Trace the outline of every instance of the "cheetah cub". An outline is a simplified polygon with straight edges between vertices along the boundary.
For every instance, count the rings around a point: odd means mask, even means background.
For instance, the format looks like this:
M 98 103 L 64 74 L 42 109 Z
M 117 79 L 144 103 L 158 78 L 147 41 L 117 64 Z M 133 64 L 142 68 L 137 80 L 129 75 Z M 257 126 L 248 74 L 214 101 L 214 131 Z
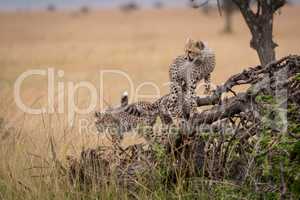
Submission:
M 172 117 L 188 119 L 191 116 L 183 116 L 186 112 L 189 115 L 196 111 L 196 95 L 195 91 L 198 83 L 204 79 L 205 85 L 205 92 L 207 95 L 210 91 L 210 75 L 213 71 L 215 67 L 215 54 L 204 42 L 200 41 L 196 41 L 188 39 L 186 43 L 184 51 L 184 55 L 178 56 L 173 62 L 170 66 L 169 70 L 170 82 L 170 92 L 171 98 L 170 105 L 170 112 Z
M 115 140 L 121 141 L 125 132 L 131 131 L 133 129 L 145 126 L 148 127 L 153 127 L 156 121 L 158 115 L 157 111 L 152 109 L 152 103 L 140 101 L 140 102 L 129 104 L 128 101 L 128 93 L 125 91 L 121 97 L 120 106 L 112 108 L 109 108 L 103 111 L 97 112 L 95 114 L 95 123 L 98 133 L 109 133 L 113 138 Z M 151 135 L 151 129 L 150 132 Z

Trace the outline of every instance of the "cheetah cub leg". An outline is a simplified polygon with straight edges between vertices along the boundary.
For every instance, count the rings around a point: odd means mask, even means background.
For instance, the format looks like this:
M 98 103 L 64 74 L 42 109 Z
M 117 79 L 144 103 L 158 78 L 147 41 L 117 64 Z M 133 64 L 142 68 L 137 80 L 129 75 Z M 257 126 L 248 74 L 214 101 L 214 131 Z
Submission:
M 211 93 L 211 74 L 208 74 L 208 75 L 204 77 L 205 88 L 204 93 L 206 95 L 210 95 Z
M 170 100 L 168 104 L 168 109 L 172 117 L 172 119 L 181 118 L 182 116 L 182 101 L 183 94 L 181 86 L 178 83 L 174 81 L 175 82 L 171 82 L 170 88 L 171 88 Z
M 189 81 L 188 88 L 188 93 L 186 101 L 187 102 L 189 103 L 189 114 L 191 118 L 197 111 L 197 105 L 196 96 L 197 96 L 195 91 L 196 89 L 197 84 L 196 83 L 196 79 L 192 79 Z

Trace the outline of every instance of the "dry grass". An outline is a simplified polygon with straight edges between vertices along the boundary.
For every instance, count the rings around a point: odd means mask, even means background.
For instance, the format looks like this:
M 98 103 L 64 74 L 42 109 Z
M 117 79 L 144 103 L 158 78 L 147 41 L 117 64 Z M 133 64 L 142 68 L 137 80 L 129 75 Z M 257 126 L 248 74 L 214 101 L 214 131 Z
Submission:
M 212 77 L 214 83 L 219 84 L 231 75 L 247 66 L 256 65 L 258 61 L 257 55 L 249 46 L 250 34 L 239 14 L 234 16 L 234 35 L 221 35 L 223 20 L 216 11 L 206 16 L 194 10 L 147 10 L 134 12 L 127 14 L 114 10 L 93 10 L 87 15 L 77 15 L 67 12 L 0 13 L 0 66 L 1 70 L 0 79 L 0 97 L 1 115 L 6 121 L 6 126 L 15 128 L 9 133 L 2 131 L 0 135 L 0 193 L 4 184 L 8 191 L 22 191 L 29 187 L 33 194 L 26 193 L 26 198 L 37 198 L 42 197 L 46 186 L 52 186 L 53 179 L 47 178 L 51 170 L 46 163 L 51 159 L 49 148 L 49 138 L 53 137 L 57 153 L 60 158 L 64 158 L 68 154 L 77 154 L 83 147 L 107 144 L 106 140 L 99 136 L 79 133 L 78 124 L 71 128 L 66 126 L 67 120 L 65 115 L 59 114 L 34 116 L 23 114 L 15 105 L 12 92 L 15 79 L 23 72 L 30 69 L 53 67 L 65 71 L 65 77 L 56 81 L 77 81 L 84 80 L 89 81 L 99 88 L 99 70 L 106 69 L 119 69 L 129 74 L 133 81 L 135 90 L 139 84 L 148 81 L 157 84 L 163 94 L 168 93 L 168 87 L 164 85 L 168 80 L 168 66 L 174 57 L 182 53 L 183 45 L 187 37 L 198 38 L 207 41 L 217 54 L 217 65 Z M 300 31 L 297 20 L 299 16 L 300 7 L 287 7 L 282 10 L 280 15 L 276 15 L 274 37 L 280 46 L 277 51 L 277 58 L 289 54 L 299 54 Z M 22 97 L 27 104 L 38 107 L 45 104 L 47 92 L 47 80 L 43 77 L 34 77 L 25 81 L 22 90 Z M 129 90 L 129 86 L 126 80 L 117 76 L 105 78 L 104 94 L 106 99 L 113 104 L 118 103 L 120 94 L 125 90 Z M 78 102 L 79 106 L 85 106 L 89 98 L 83 90 L 78 93 Z M 63 196 L 57 187 L 59 183 L 54 183 L 52 192 L 58 192 L 57 200 Z M 144 87 L 142 94 L 152 94 L 156 91 L 150 87 Z M 126 138 L 126 144 L 136 142 L 135 138 Z M 16 195 L 12 193 L 12 198 L 23 198 Z M 87 116 L 77 116 L 78 119 Z

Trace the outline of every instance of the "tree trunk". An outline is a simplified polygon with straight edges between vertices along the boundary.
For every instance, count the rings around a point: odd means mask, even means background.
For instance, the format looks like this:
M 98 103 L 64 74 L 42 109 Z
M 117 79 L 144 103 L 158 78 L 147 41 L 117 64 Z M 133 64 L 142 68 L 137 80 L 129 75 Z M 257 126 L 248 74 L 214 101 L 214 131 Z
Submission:
M 252 24 L 249 28 L 251 27 L 252 39 L 250 43 L 250 46 L 257 51 L 258 56 L 262 65 L 265 65 L 270 62 L 275 60 L 275 49 L 277 45 L 273 40 L 273 14 L 271 10 L 267 9 L 262 11 L 263 13 L 258 17 L 257 18 L 257 22 Z
M 265 0 L 257 0 L 257 10 L 255 14 L 250 6 L 250 0 L 232 0 L 237 5 L 241 12 L 243 16 L 252 35 L 252 40 L 251 38 L 250 46 L 257 51 L 260 61 L 263 66 L 270 62 L 275 60 L 275 49 L 277 46 L 277 44 L 273 42 L 273 16 L 276 11 L 287 2 L 284 0 L 271 0 L 267 1 Z
M 225 12 L 225 20 L 224 33 L 232 33 L 232 14 L 234 13 L 226 11 Z
M 224 33 L 232 33 L 232 17 L 235 10 L 236 9 L 237 9 L 235 5 L 232 1 L 233 0 L 223 0 L 223 7 L 225 16 L 225 20 Z

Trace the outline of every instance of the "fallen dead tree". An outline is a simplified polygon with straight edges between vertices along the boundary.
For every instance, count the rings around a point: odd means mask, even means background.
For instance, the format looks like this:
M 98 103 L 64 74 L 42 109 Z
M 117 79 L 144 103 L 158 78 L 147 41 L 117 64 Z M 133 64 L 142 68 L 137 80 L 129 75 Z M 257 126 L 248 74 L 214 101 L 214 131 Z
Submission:
M 199 106 L 210 105 L 214 107 L 194 115 L 192 119 L 182 131 L 182 136 L 177 138 L 175 149 L 181 149 L 178 158 L 179 162 L 185 163 L 185 167 L 191 164 L 191 160 L 185 155 L 196 154 L 194 146 L 186 145 L 187 141 L 194 141 L 199 133 L 210 132 L 208 138 L 200 140 L 206 144 L 201 146 L 200 152 L 206 152 L 202 157 L 201 166 L 197 165 L 196 168 L 204 168 L 207 176 L 212 180 L 222 180 L 226 177 L 238 182 L 245 183 L 251 175 L 251 171 L 255 171 L 256 167 L 256 159 L 264 156 L 269 157 L 274 156 L 280 152 L 277 145 L 281 144 L 281 139 L 285 137 L 290 140 L 290 144 L 297 144 L 300 134 L 300 119 L 299 115 L 300 111 L 300 97 L 299 93 L 300 85 L 300 56 L 288 56 L 276 61 L 272 62 L 264 67 L 260 66 L 248 69 L 231 77 L 222 85 L 217 87 L 212 95 L 204 98 L 198 97 L 197 101 Z M 235 85 L 249 85 L 245 92 L 237 93 L 233 90 Z M 222 99 L 222 93 L 231 92 L 233 97 Z M 268 146 L 261 148 L 261 143 L 264 139 L 264 137 L 268 138 Z M 240 157 L 234 159 L 229 155 L 229 151 L 236 153 Z M 268 186 L 262 190 L 268 190 L 274 186 L 266 184 Z M 252 180 L 255 186 L 259 184 L 256 180 Z M 287 185 L 282 178 L 281 183 Z M 277 163 L 278 166 L 283 163 Z M 279 187 L 288 187 L 282 185 Z
M 218 86 L 211 96 L 205 97 L 198 97 L 197 102 L 198 106 L 213 105 L 218 104 L 210 109 L 195 115 L 192 120 L 194 125 L 196 124 L 200 125 L 205 123 L 210 124 L 221 119 L 228 118 L 247 110 L 252 109 L 258 109 L 255 104 L 255 99 L 258 95 L 263 94 L 276 95 L 275 92 L 280 93 L 283 89 L 286 92 L 285 101 L 291 100 L 296 103 L 299 103 L 299 90 L 299 85 L 296 78 L 298 72 L 300 72 L 299 65 L 300 60 L 299 56 L 288 56 L 270 63 L 263 68 L 260 65 L 256 67 L 247 69 L 240 73 L 232 76 L 222 85 Z M 250 85 L 246 92 L 236 94 L 233 90 L 233 87 L 240 85 L 246 85 L 246 84 Z M 235 96 L 221 101 L 221 95 L 227 92 L 230 92 Z
M 290 174 L 286 174 L 285 168 L 294 164 L 295 152 L 280 149 L 283 141 L 288 141 L 291 150 L 299 141 L 300 119 L 300 56 L 288 56 L 276 61 L 272 62 L 264 67 L 258 66 L 247 69 L 240 73 L 232 76 L 222 85 L 218 86 L 211 96 L 197 98 L 198 106 L 212 105 L 211 108 L 194 115 L 188 123 L 186 128 L 163 135 L 160 139 L 150 142 L 146 145 L 131 146 L 125 149 L 117 144 L 112 147 L 84 150 L 79 159 L 69 158 L 68 174 L 72 183 L 87 186 L 95 182 L 99 185 L 111 183 L 110 175 L 114 174 L 119 185 L 129 187 L 134 191 L 139 188 L 142 180 L 144 186 L 148 188 L 155 187 L 157 179 L 162 181 L 166 184 L 176 183 L 180 177 L 190 181 L 197 177 L 202 177 L 201 181 L 208 181 L 213 184 L 215 180 L 230 180 L 232 184 L 239 183 L 240 187 L 247 184 L 247 188 L 253 188 L 258 195 L 271 191 L 277 191 L 283 196 L 292 195 L 286 191 L 295 181 Z M 259 160 L 267 158 L 271 169 L 279 179 L 274 180 L 270 177 L 263 174 L 264 167 Z M 239 85 L 246 85 L 250 86 L 244 92 L 236 93 L 233 88 Z M 228 92 L 232 93 L 232 97 L 222 98 L 222 95 Z M 273 159 L 277 156 L 281 157 L 285 153 L 284 160 Z M 157 170 L 167 170 L 163 177 Z

